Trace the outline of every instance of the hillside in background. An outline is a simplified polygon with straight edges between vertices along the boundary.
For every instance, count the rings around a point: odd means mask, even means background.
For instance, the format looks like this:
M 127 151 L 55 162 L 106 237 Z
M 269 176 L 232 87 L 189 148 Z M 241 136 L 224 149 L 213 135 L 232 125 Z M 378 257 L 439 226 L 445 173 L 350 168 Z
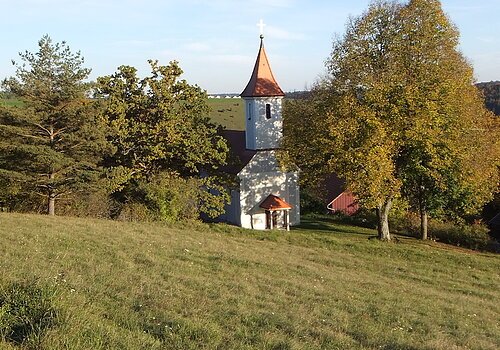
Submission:
M 493 81 L 489 82 L 482 82 L 475 85 L 483 92 L 485 99 L 485 104 L 487 108 L 493 112 L 498 116 L 500 115 L 500 81 Z
M 19 349 L 21 345 L 39 349 L 376 349 L 500 349 L 500 330 L 498 326 L 500 291 L 500 257 L 402 237 L 396 243 L 388 244 L 371 238 L 377 234 L 372 230 L 340 225 L 327 221 L 305 221 L 304 227 L 290 231 L 257 232 L 221 225 L 192 224 L 173 226 L 151 223 L 128 223 L 112 221 L 0 213 L 0 300 L 21 298 L 8 292 L 6 287 L 16 281 L 26 281 L 49 294 L 56 320 L 30 340 L 0 341 L 1 349 Z M 28 293 L 22 299 L 25 304 L 41 294 Z M 0 313 L 0 328 L 10 321 Z
M 224 96 L 238 96 L 235 94 L 222 94 L 213 96 L 220 96 L 223 98 L 209 98 L 207 102 L 211 110 L 209 115 L 212 120 L 231 130 L 245 130 L 244 101 L 240 98 L 224 98 Z M 490 82 L 488 83 L 480 83 L 476 85 L 485 93 L 485 102 L 487 107 L 498 115 L 500 115 L 500 82 Z M 21 106 L 23 104 L 13 96 L 0 94 L 0 104 Z M 299 99 L 309 97 L 310 91 L 295 91 L 286 93 L 286 98 L 291 99 Z
M 240 98 L 209 98 L 207 102 L 210 109 L 210 115 L 211 120 L 219 124 L 223 125 L 226 129 L 233 130 L 245 130 L 244 101 Z
M 0 92 L 0 105 L 13 106 L 22 106 L 23 104 L 17 97 L 10 93 Z

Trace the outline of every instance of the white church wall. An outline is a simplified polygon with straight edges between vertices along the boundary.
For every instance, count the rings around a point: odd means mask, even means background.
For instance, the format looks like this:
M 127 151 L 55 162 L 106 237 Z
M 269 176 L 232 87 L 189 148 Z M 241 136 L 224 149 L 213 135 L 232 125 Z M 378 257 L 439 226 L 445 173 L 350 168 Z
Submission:
M 285 178 L 284 174 L 277 174 L 273 172 L 267 172 L 263 173 L 258 173 L 249 175 L 242 179 L 240 183 L 240 190 L 241 196 L 240 200 L 241 204 L 241 217 L 242 227 L 257 229 L 266 229 L 266 221 L 265 210 L 259 207 L 259 205 L 268 195 L 272 193 L 283 198 L 285 190 L 284 182 Z
M 265 210 L 259 207 L 262 202 L 268 195 L 273 194 L 278 196 L 293 206 L 290 212 L 290 224 L 295 225 L 300 223 L 300 207 L 297 182 L 294 179 L 298 178 L 296 173 L 286 173 L 279 171 L 273 171 L 271 172 L 265 172 L 249 174 L 242 178 L 240 184 L 241 222 L 241 226 L 246 228 L 261 229 L 266 229 L 266 219 Z M 283 220 L 281 212 L 279 221 Z
M 265 211 L 258 206 L 270 193 L 278 196 L 293 206 L 290 212 L 290 224 L 295 225 L 300 223 L 300 200 L 298 178 L 298 172 L 283 172 L 280 167 L 275 150 L 258 151 L 248 164 L 242 169 L 238 175 L 240 182 L 241 223 L 243 227 L 252 228 L 252 225 L 265 229 Z
M 260 203 L 270 194 L 276 195 L 292 205 L 290 212 L 290 224 L 295 225 L 300 223 L 300 205 L 298 195 L 297 197 L 298 188 L 294 188 L 293 183 L 287 183 L 287 179 L 293 178 L 296 175 L 289 173 L 283 173 L 271 172 L 265 173 L 255 174 L 241 182 L 241 221 L 243 227 L 258 229 L 266 229 L 266 220 L 265 211 L 259 207 Z
M 280 172 L 280 167 L 277 159 L 276 150 L 266 150 L 257 152 L 244 168 L 237 174 L 241 178 L 247 175 L 258 173 L 271 172 Z
M 244 98 L 246 109 L 246 148 L 253 150 L 279 148 L 282 137 L 282 119 L 281 115 L 282 105 L 282 97 L 253 97 L 251 98 Z M 270 113 L 270 119 L 266 115 L 266 105 L 269 105 Z

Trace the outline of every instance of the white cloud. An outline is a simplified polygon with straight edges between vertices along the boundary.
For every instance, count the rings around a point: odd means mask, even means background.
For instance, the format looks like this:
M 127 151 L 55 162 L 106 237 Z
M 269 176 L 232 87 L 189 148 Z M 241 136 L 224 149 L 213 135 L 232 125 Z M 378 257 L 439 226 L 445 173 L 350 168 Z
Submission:
M 186 44 L 184 47 L 186 50 L 194 52 L 205 52 L 210 50 L 211 48 L 211 46 L 209 44 L 201 42 L 194 42 L 192 43 Z
M 277 7 L 284 8 L 291 7 L 294 2 L 293 0 L 256 0 L 256 4 L 257 2 L 258 6 Z
M 212 55 L 206 56 L 202 59 L 208 61 L 227 64 L 227 63 L 231 64 L 235 63 L 244 65 L 253 64 L 253 62 L 255 58 L 250 56 L 233 54 L 215 54 L 217 55 Z
M 165 49 L 159 51 L 160 58 L 171 60 L 177 60 L 181 59 L 178 57 L 180 56 L 178 52 L 171 50 Z
M 112 45 L 122 47 L 142 47 L 153 46 L 159 43 L 157 42 L 159 41 L 145 40 L 137 40 L 132 39 L 128 40 L 121 40 L 113 42 Z
M 264 31 L 264 35 L 275 39 L 284 40 L 305 40 L 306 38 L 307 37 L 303 34 L 299 33 L 294 33 L 277 27 L 271 26 L 267 26 Z
M 477 37 L 477 40 L 484 43 L 493 43 L 498 42 L 498 39 L 497 39 L 493 37 Z

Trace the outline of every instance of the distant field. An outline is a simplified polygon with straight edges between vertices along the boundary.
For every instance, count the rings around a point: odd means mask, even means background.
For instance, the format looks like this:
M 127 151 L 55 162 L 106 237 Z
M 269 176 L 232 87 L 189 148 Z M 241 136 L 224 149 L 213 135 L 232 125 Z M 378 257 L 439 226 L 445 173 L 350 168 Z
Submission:
M 0 98 L 0 105 L 13 106 L 22 106 L 23 104 L 23 102 L 18 99 L 14 98 Z
M 500 349 L 500 274 L 500 256 L 475 252 L 435 243 L 400 237 L 398 243 L 385 243 L 372 239 L 377 233 L 373 230 L 337 224 L 326 219 L 305 220 L 303 226 L 290 231 L 259 232 L 221 225 L 185 224 L 169 226 L 158 223 L 129 223 L 101 220 L 0 213 L 0 289 L 14 281 L 28 281 L 51 293 L 58 316 L 52 327 L 22 347 L 0 340 L 0 349 L 121 349 L 388 349 L 430 350 Z M 0 304 L 0 329 L 8 320 L 9 310 Z
M 208 99 L 208 104 L 211 110 L 210 115 L 209 115 L 212 120 L 222 125 L 228 129 L 235 130 L 244 130 L 245 125 L 244 114 L 244 107 L 243 100 L 239 98 L 237 99 L 227 99 L 223 98 L 219 99 Z M 0 97 L 0 105 L 21 106 L 22 102 L 17 99 L 6 99 Z
M 229 99 L 222 98 L 220 99 L 212 98 L 208 100 L 208 104 L 211 108 L 210 117 L 212 120 L 226 127 L 226 129 L 235 130 L 244 130 L 245 126 L 244 105 L 243 100 L 239 98 L 237 99 L 227 98 Z

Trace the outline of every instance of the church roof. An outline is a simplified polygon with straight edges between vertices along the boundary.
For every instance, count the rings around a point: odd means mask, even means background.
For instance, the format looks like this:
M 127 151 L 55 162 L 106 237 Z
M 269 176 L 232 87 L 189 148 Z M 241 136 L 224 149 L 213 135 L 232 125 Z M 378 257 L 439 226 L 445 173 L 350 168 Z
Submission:
M 230 164 L 222 169 L 231 174 L 236 174 L 240 172 L 249 162 L 258 151 L 246 149 L 245 131 L 235 130 L 224 130 L 223 133 L 224 138 L 228 141 L 228 144 L 230 148 L 231 155 L 231 159 Z
M 264 47 L 263 38 L 261 35 L 261 42 L 259 51 L 253 71 L 250 80 L 241 95 L 241 97 L 264 97 L 285 96 L 284 92 L 281 90 L 272 73 Z
M 272 194 L 271 194 L 258 206 L 261 208 L 268 210 L 288 209 L 292 209 L 292 206 L 288 203 L 279 197 Z

